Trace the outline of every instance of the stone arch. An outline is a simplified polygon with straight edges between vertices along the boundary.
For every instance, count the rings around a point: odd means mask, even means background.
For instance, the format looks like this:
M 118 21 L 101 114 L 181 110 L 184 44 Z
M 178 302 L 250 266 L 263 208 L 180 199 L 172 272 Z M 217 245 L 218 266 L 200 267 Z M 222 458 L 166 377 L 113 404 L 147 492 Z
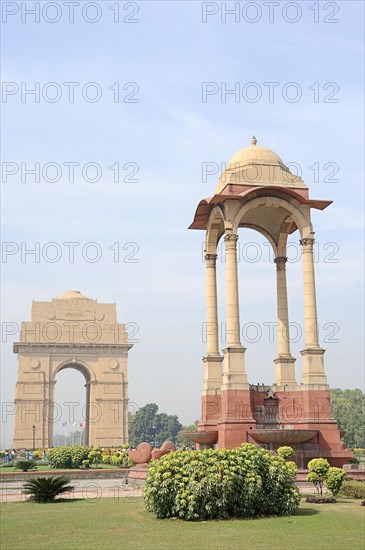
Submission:
M 54 399 L 55 395 L 55 388 L 57 381 L 57 377 L 60 372 L 67 370 L 76 370 L 84 377 L 86 394 L 85 397 L 85 406 L 82 412 L 82 418 L 84 426 L 84 444 L 88 446 L 90 439 L 90 431 L 89 420 L 91 416 L 90 406 L 91 408 L 90 399 L 90 384 L 92 383 L 97 384 L 97 380 L 93 371 L 87 363 L 78 359 L 79 360 L 71 359 L 67 359 L 56 366 L 52 374 L 51 384 L 52 390 L 50 397 L 50 410 L 54 409 L 57 404 Z M 54 437 L 54 429 L 55 425 L 52 421 L 49 426 L 49 440 L 52 446 L 53 445 Z M 74 421 L 70 417 L 67 421 Z
M 226 215 L 224 205 L 219 204 L 214 207 L 211 212 L 209 218 L 207 225 L 206 237 L 205 242 L 205 250 L 207 254 L 215 254 L 219 240 L 224 235 L 226 222 Z
M 71 359 L 67 359 L 58 365 L 57 365 L 54 370 L 52 374 L 52 380 L 50 381 L 55 381 L 58 373 L 63 370 L 70 369 L 74 369 L 79 371 L 84 377 L 86 382 L 88 383 L 97 381 L 94 371 L 91 368 L 86 362 L 79 360 Z
M 132 348 L 124 324 L 117 323 L 116 304 L 103 304 L 82 295 L 77 291 L 69 291 L 50 302 L 33 302 L 31 321 L 22 323 L 20 341 L 14 344 L 14 352 L 18 354 L 18 376 L 15 400 L 16 409 L 13 444 L 14 448 L 31 448 L 34 444 L 38 447 L 46 448 L 53 444 L 54 406 L 55 386 L 57 374 L 64 369 L 76 369 L 85 377 L 87 409 L 85 423 L 90 444 L 106 447 L 120 446 L 128 441 L 128 351 Z M 91 342 L 85 336 L 87 326 L 97 321 L 101 336 L 98 342 Z M 56 341 L 50 339 L 45 327 L 49 326 L 50 318 L 59 336 Z
M 281 208 L 287 211 L 288 214 L 296 224 L 302 239 L 313 233 L 313 229 L 309 214 L 306 217 L 303 212 L 299 207 L 299 202 L 295 199 L 292 198 L 288 200 L 283 193 L 283 197 L 269 196 L 259 196 L 245 202 L 241 206 L 234 215 L 232 222 L 232 229 L 236 233 L 245 216 L 250 211 L 259 208 L 261 205 L 269 208 Z

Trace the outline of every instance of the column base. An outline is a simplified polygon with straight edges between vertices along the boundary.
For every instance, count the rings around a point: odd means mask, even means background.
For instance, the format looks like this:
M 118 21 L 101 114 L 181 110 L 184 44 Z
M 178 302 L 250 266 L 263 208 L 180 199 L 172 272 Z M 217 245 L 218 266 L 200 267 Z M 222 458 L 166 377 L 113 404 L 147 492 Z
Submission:
M 221 416 L 221 394 L 211 395 L 207 395 L 203 393 L 201 399 L 201 419 L 199 425 L 215 427 L 220 420 Z
M 296 386 L 295 373 L 295 366 L 294 366 L 296 359 L 290 355 L 279 355 L 274 361 L 276 368 L 276 383 L 278 386 L 282 386 L 286 385 L 291 386 Z
M 256 426 L 255 420 L 251 422 L 243 423 L 237 423 L 227 422 L 218 424 L 218 448 L 222 448 L 231 449 L 235 448 L 245 443 L 249 442 L 249 435 L 250 431 L 254 430 Z
M 242 389 L 238 390 L 222 390 L 220 398 L 221 404 L 221 423 L 249 423 L 254 422 L 251 406 L 251 397 L 249 389 Z
M 222 365 L 223 357 L 219 355 L 208 355 L 203 358 L 204 368 L 204 378 L 202 394 L 205 395 L 215 395 L 220 392 L 222 381 Z
M 317 386 L 328 387 L 327 380 L 324 369 L 324 357 L 325 350 L 321 348 L 312 348 L 308 347 L 300 352 L 303 358 L 302 361 L 302 385 L 312 385 Z
M 245 353 L 246 349 L 242 346 L 227 346 L 227 348 L 223 349 L 224 359 L 223 367 L 222 386 L 221 391 L 232 390 L 249 390 L 249 386 L 245 369 Z

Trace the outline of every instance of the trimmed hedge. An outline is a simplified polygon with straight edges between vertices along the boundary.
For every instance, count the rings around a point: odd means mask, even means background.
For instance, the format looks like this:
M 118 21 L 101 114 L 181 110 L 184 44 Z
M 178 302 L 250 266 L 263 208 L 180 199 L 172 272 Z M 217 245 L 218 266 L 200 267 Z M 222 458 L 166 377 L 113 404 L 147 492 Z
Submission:
M 340 496 L 357 499 L 365 499 L 365 482 L 355 481 L 344 481 L 341 488 L 340 492 Z
M 152 512 L 159 518 L 177 517 L 186 520 L 222 519 L 232 517 L 253 517 L 273 515 L 290 515 L 298 508 L 300 500 L 299 492 L 294 483 L 296 468 L 293 463 L 288 463 L 282 458 L 251 444 L 245 444 L 231 451 L 226 449 L 197 451 L 177 451 L 164 456 L 160 460 L 150 463 L 144 494 L 147 509 Z

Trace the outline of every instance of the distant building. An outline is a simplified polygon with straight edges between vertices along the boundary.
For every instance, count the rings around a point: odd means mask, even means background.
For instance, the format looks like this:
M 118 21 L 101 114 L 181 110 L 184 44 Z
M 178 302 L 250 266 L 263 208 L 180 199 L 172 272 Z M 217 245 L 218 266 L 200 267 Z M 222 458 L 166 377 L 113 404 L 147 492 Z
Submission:
M 54 445 L 53 436 L 54 425 L 57 420 L 58 408 L 54 406 L 54 392 L 58 374 L 61 370 L 72 368 L 81 372 L 85 378 L 87 394 L 84 423 L 84 443 L 106 447 L 119 446 L 128 441 L 128 352 L 132 345 L 128 341 L 128 335 L 123 324 L 117 323 L 116 304 L 103 304 L 84 296 L 78 291 L 70 291 L 48 302 L 33 302 L 32 308 L 31 321 L 22 323 L 20 341 L 14 344 L 14 352 L 18 354 L 18 376 L 15 401 L 16 412 L 13 444 L 14 448 L 48 447 Z

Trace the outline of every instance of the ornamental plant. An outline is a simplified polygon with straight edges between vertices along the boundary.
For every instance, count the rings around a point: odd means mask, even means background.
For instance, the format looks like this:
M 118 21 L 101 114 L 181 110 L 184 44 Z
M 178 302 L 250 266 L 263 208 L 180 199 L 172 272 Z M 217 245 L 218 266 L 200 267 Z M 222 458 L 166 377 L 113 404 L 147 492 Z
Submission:
M 36 462 L 33 460 L 18 460 L 15 464 L 15 468 L 18 469 L 19 469 L 24 472 L 26 472 L 35 468 L 36 468 Z
M 324 479 L 326 487 L 328 488 L 334 497 L 336 497 L 340 490 L 343 482 L 346 475 L 345 471 L 341 468 L 335 467 L 330 467 L 327 472 Z
M 344 481 L 341 487 L 340 495 L 348 498 L 361 499 L 365 499 L 365 482 L 355 481 Z
M 323 496 L 323 487 L 324 479 L 330 467 L 329 463 L 326 459 L 320 458 L 316 458 L 311 460 L 308 464 L 308 468 L 310 471 L 307 477 L 307 481 L 311 482 L 316 486 L 317 490 L 321 497 Z
M 97 467 L 99 463 L 100 463 L 102 458 L 102 454 L 100 448 L 98 447 L 94 447 L 88 454 L 88 460 L 91 466 L 92 465 L 93 465 Z
M 272 515 L 290 515 L 299 507 L 300 498 L 299 491 L 294 483 L 296 468 L 295 463 L 287 463 L 282 457 L 274 455 L 269 451 L 257 447 L 251 444 L 244 444 L 238 448 L 230 450 L 225 449 L 196 451 L 177 451 L 164 456 L 159 460 L 150 463 L 144 494 L 144 499 L 148 510 L 152 512 L 159 518 L 177 517 L 186 520 L 222 519 L 232 517 L 254 517 Z
M 282 446 L 277 449 L 277 454 L 281 457 L 285 459 L 289 458 L 294 456 L 294 450 L 289 446 Z
M 60 446 L 48 450 L 47 454 L 47 458 L 49 465 L 53 468 L 70 469 L 74 469 L 79 468 L 82 464 L 83 460 L 87 460 L 89 452 L 91 451 L 91 447 L 86 446 L 82 446 L 68 447 Z
M 114 453 L 110 458 L 110 463 L 119 466 L 117 467 L 128 468 L 134 466 L 134 465 L 133 461 L 129 458 L 128 452 L 124 449 L 114 452 Z
M 66 477 L 62 476 L 51 476 L 40 478 L 32 479 L 26 482 L 24 486 L 23 493 L 30 496 L 29 500 L 40 503 L 53 502 L 56 497 L 66 492 L 73 491 L 74 487 L 69 484 L 70 480 Z

